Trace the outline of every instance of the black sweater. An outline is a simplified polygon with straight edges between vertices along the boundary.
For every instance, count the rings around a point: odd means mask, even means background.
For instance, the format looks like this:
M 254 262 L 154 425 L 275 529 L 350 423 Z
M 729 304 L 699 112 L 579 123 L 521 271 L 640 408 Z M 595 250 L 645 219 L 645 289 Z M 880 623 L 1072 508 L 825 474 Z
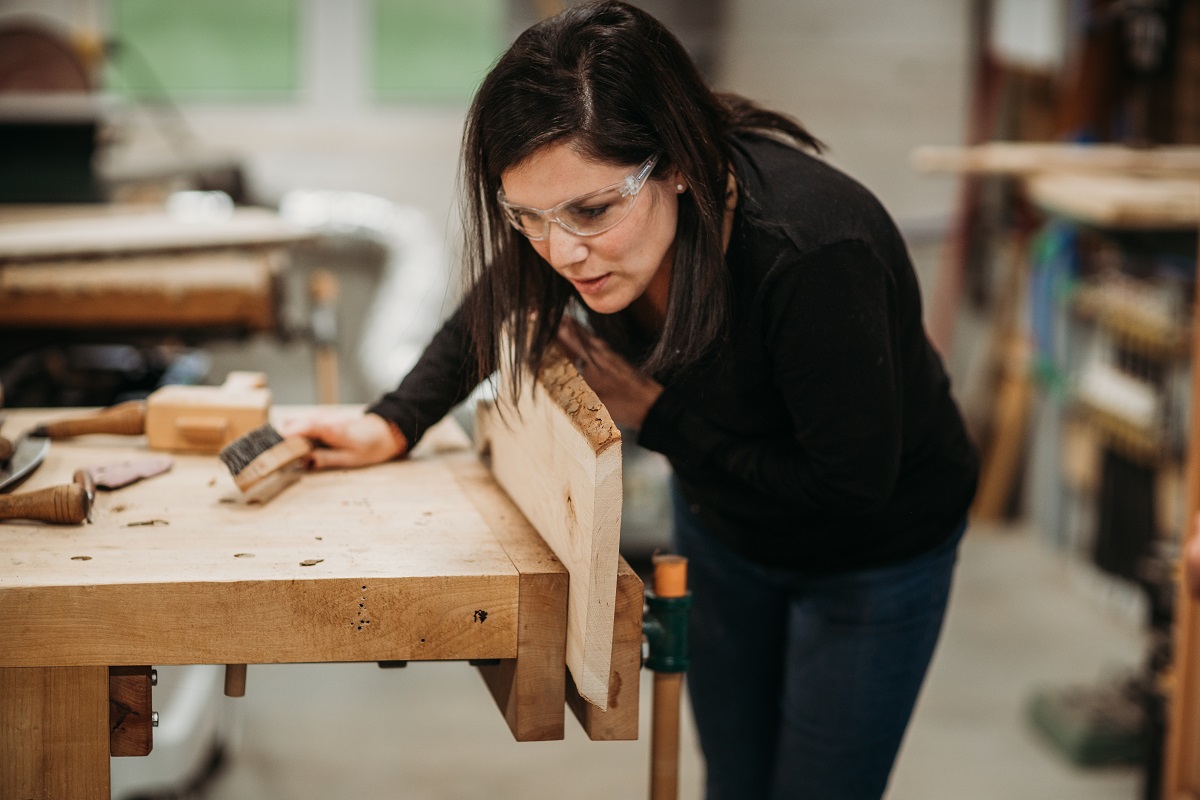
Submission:
M 739 553 L 761 564 L 818 573 L 888 564 L 933 549 L 956 530 L 974 494 L 978 466 L 941 363 L 924 335 L 918 286 L 904 243 L 886 211 L 862 186 L 819 159 L 769 139 L 746 135 L 737 138 L 733 153 L 740 194 L 727 260 L 732 284 L 731 336 L 700 363 L 670 378 L 639 432 L 638 443 L 668 457 L 685 495 L 712 532 Z M 407 378 L 369 410 L 394 420 L 412 443 L 470 391 L 465 330 L 457 313 L 446 323 Z

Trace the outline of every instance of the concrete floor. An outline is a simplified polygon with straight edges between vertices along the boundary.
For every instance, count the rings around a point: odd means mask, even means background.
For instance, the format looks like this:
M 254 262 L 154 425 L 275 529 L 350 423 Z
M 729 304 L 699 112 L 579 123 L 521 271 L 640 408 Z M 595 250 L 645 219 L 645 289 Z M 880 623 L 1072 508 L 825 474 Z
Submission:
M 448 800 L 491 798 L 606 800 L 647 796 L 650 673 L 642 673 L 642 739 L 627 743 L 588 742 L 569 714 L 564 742 L 515 744 L 475 670 L 461 663 L 415 663 L 402 670 L 382 670 L 373 664 L 253 666 L 245 699 L 224 701 L 235 716 L 238 737 L 227 766 L 211 785 L 207 800 L 325 800 L 336 797 Z M 1080 769 L 1069 764 L 1029 726 L 1023 711 L 1034 687 L 1089 684 L 1134 667 L 1141 659 L 1143 638 L 1131 613 L 1104 599 L 1025 528 L 973 528 L 965 540 L 944 635 L 899 760 L 888 796 L 894 800 L 1010 800 L 1113 800 L 1139 797 L 1140 776 L 1135 768 Z M 686 706 L 682 736 L 680 798 L 701 798 L 702 763 Z

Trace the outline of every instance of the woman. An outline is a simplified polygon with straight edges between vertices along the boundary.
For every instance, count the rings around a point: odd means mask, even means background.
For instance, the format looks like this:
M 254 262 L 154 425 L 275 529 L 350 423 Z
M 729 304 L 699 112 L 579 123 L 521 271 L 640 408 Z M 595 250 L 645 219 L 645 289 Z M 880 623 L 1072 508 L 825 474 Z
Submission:
M 708 773 L 708 798 L 852 798 L 881 796 L 937 639 L 978 467 L 939 359 L 924 336 L 918 287 L 904 244 L 886 212 L 866 190 L 813 155 L 821 145 L 797 123 L 739 98 L 711 93 L 678 42 L 649 15 L 617 1 L 575 7 L 522 33 L 485 79 L 470 109 L 463 147 L 466 206 L 466 258 L 472 289 L 401 386 L 354 419 L 317 418 L 291 428 L 325 442 L 315 466 L 359 466 L 400 456 L 504 359 L 533 366 L 556 338 L 568 348 L 618 424 L 637 433 L 638 444 L 665 454 L 673 465 L 676 545 L 689 558 L 694 604 L 689 686 Z M 500 332 L 511 325 L 515 350 L 502 350 Z

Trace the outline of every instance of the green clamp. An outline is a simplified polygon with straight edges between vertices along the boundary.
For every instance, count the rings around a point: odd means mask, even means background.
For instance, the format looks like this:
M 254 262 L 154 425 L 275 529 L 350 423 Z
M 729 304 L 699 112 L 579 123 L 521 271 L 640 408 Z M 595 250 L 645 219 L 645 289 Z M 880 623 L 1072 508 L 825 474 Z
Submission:
M 688 664 L 688 620 L 692 601 L 691 592 L 681 597 L 660 598 L 647 590 L 646 595 L 646 611 L 643 621 L 643 633 L 649 644 L 649 656 L 644 665 L 655 672 L 677 673 L 686 671 Z

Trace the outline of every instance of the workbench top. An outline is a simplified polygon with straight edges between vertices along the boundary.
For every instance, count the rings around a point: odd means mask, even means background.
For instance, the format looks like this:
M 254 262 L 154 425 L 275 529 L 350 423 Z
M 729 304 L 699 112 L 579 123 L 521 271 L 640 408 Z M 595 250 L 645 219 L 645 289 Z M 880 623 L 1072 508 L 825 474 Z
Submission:
M 11 522 L 0 523 L 0 660 L 0 666 L 92 665 L 475 658 L 509 658 L 516 654 L 519 573 L 488 523 L 514 512 L 464 485 L 463 476 L 487 477 L 461 429 L 449 420 L 430 433 L 411 458 L 365 469 L 310 473 L 265 505 L 246 504 L 217 456 L 174 455 L 171 471 L 115 491 L 97 493 L 92 524 L 65 526 Z M 140 437 L 93 436 L 53 443 L 45 462 L 17 492 L 69 482 L 75 469 L 151 456 Z M 9 436 L 62 412 L 10 411 L 5 433 Z

